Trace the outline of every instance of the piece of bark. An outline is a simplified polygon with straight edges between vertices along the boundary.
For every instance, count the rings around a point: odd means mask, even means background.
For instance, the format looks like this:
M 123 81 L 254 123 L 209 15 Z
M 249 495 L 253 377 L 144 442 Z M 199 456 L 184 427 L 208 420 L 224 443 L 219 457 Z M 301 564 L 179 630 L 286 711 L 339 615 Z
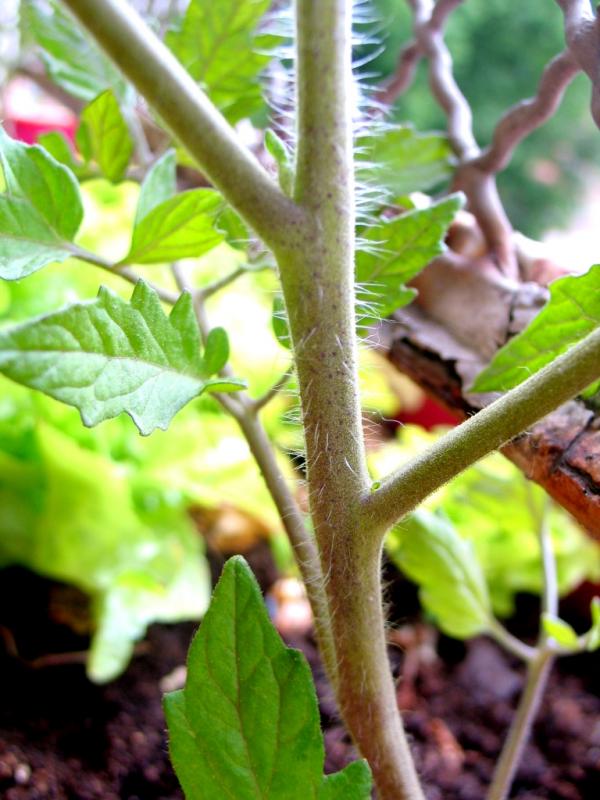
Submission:
M 465 281 L 467 288 L 462 294 L 460 280 L 446 281 L 446 298 L 455 308 L 446 314 L 443 322 L 433 319 L 424 308 L 414 305 L 399 311 L 379 329 L 380 345 L 395 366 L 410 377 L 429 394 L 464 419 L 494 399 L 494 395 L 471 395 L 465 390 L 487 361 L 490 344 L 502 326 L 497 304 L 488 316 L 485 312 L 485 303 L 479 301 L 476 314 L 481 330 L 474 336 L 471 308 L 472 280 Z M 561 407 L 503 448 L 502 452 L 530 478 L 540 485 L 562 506 L 571 513 L 594 538 L 600 540 L 600 416 L 588 409 L 582 401 L 574 400 Z M 504 308 L 506 336 L 525 324 L 539 309 L 539 294 L 525 283 L 506 292 L 504 287 L 496 294 L 490 289 L 486 295 L 488 303 L 492 299 Z M 487 317 L 491 320 L 491 329 L 484 324 Z M 514 315 L 515 307 L 519 307 L 519 315 Z

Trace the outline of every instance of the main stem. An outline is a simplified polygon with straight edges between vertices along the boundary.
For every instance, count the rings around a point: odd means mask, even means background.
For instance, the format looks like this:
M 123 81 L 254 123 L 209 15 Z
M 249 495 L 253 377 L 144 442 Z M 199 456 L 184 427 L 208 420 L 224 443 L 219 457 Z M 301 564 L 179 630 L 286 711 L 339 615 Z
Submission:
M 366 536 L 361 523 L 360 499 L 369 487 L 363 438 L 358 380 L 354 303 L 354 182 L 351 91 L 351 0 L 297 0 L 298 141 L 295 198 L 310 222 L 297 227 L 284 247 L 276 250 L 288 314 L 300 391 L 305 437 L 310 508 L 321 559 L 335 649 L 337 699 L 345 721 L 362 754 L 369 760 L 381 800 L 416 800 L 422 796 L 398 712 L 395 690 L 387 656 L 381 598 L 379 537 Z

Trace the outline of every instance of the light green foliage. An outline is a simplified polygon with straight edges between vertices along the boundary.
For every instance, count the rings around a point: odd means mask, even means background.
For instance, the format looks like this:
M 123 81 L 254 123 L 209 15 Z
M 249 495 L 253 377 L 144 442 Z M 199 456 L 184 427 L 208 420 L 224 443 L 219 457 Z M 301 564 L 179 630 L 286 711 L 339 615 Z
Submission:
M 0 195 L 0 277 L 9 280 L 22 278 L 55 261 L 63 261 L 71 255 L 69 245 L 79 228 L 84 213 L 77 183 L 74 177 L 67 168 L 60 164 L 39 146 L 30 147 L 12 139 L 0 128 L 0 159 L 4 176 L 5 194 Z
M 270 0 L 220 0 L 216 2 L 206 2 L 202 0 L 191 0 L 185 15 L 177 27 L 167 33 L 166 42 L 176 56 L 232 124 L 259 111 L 264 105 L 259 78 L 271 58 L 268 51 L 273 45 L 272 37 L 256 35 L 256 29 L 270 5 Z
M 206 374 L 211 375 L 219 373 L 223 368 L 229 359 L 229 340 L 226 332 L 222 327 L 217 327 L 212 329 L 209 333 L 206 341 L 204 357 L 204 370 Z
M 60 131 L 51 131 L 39 135 L 37 140 L 39 145 L 51 155 L 55 160 L 69 168 L 73 174 L 80 178 L 85 174 L 85 169 L 77 162 L 70 144 L 64 134 Z
M 291 341 L 289 327 L 285 305 L 282 295 L 276 294 L 273 300 L 272 327 L 275 335 L 279 343 L 284 347 L 289 350 L 291 349 Z
M 174 414 L 189 401 L 205 391 L 234 391 L 244 386 L 242 381 L 210 379 L 205 361 L 200 354 L 200 340 L 190 295 L 184 293 L 167 318 L 155 292 L 140 280 L 129 303 L 102 287 L 95 301 L 73 305 L 63 310 L 0 332 L 0 370 L 12 380 L 38 390 L 79 409 L 85 425 L 93 425 L 124 412 L 129 413 L 142 434 L 148 434 L 156 428 L 166 429 Z M 209 351 L 208 364 L 216 359 Z
M 587 641 L 586 646 L 589 651 L 597 650 L 600 646 L 600 597 L 594 597 L 591 603 L 590 610 L 592 624 L 587 636 Z
M 155 163 L 149 171 L 142 182 L 137 206 L 135 223 L 138 223 L 150 213 L 153 209 L 172 198 L 176 193 L 176 152 L 172 149 L 168 149 Z
M 218 193 L 209 189 L 196 189 L 181 193 L 155 205 L 142 217 L 138 214 L 133 232 L 131 246 L 128 254 L 120 263 L 148 264 L 170 262 L 180 259 L 200 256 L 211 250 L 223 241 L 223 235 L 214 228 L 215 216 L 222 206 L 222 200 Z M 142 199 L 146 208 L 145 195 Z
M 134 143 L 114 93 L 108 88 L 95 98 L 81 113 L 80 123 L 76 136 L 77 145 L 86 162 L 95 162 L 100 169 L 102 175 L 112 182 L 117 182 L 123 179 L 134 149 Z
M 456 638 L 466 638 L 485 632 L 488 628 L 491 615 L 491 605 L 483 572 L 471 544 L 462 538 L 447 518 L 421 508 L 400 524 L 388 540 L 388 551 L 392 559 L 408 577 L 419 585 L 419 594 L 423 607 L 432 614 L 441 630 Z
M 463 538 L 471 542 L 486 579 L 494 613 L 508 617 L 514 610 L 514 596 L 520 592 L 542 593 L 543 575 L 537 531 L 546 501 L 543 490 L 523 478 L 518 469 L 497 453 L 488 457 L 464 472 L 426 501 L 426 509 L 443 513 Z M 552 503 L 546 512 L 556 561 L 559 593 L 565 595 L 586 579 L 597 580 L 600 576 L 600 548 L 583 533 L 568 514 Z M 372 456 L 371 465 L 376 476 L 385 473 L 428 445 L 436 437 L 408 426 L 403 428 L 399 442 Z M 389 552 L 394 558 L 396 535 L 393 531 L 388 540 Z
M 372 779 L 369 769 L 364 761 L 354 761 L 339 772 L 325 777 L 318 796 L 318 800 L 368 800 L 371 796 Z
M 240 800 L 331 800 L 343 797 L 349 800 L 367 800 L 370 796 L 369 770 L 364 762 L 353 766 L 350 774 L 326 779 L 322 776 L 324 753 L 317 702 L 309 668 L 301 653 L 285 647 L 269 620 L 258 585 L 244 560 L 237 556 L 227 563 L 213 595 L 210 607 L 190 648 L 186 689 L 165 696 L 165 708 L 169 728 L 171 758 L 188 800 L 220 800 L 225 796 Z
M 278 168 L 278 178 L 281 189 L 287 196 L 292 196 L 293 189 L 294 171 L 291 156 L 285 143 L 277 135 L 273 130 L 269 129 L 265 133 L 265 146 L 267 150 L 275 160 Z
M 443 252 L 445 235 L 456 213 L 462 205 L 462 195 L 453 195 L 434 203 L 426 209 L 416 210 L 390 218 L 381 218 L 378 223 L 363 232 L 361 246 L 356 259 L 357 301 L 357 316 L 363 323 L 387 316 L 395 310 L 412 301 L 416 295 L 416 290 L 407 287 L 406 283 L 416 276 L 433 258 Z
M 600 326 L 600 265 L 594 265 L 584 275 L 564 277 L 553 282 L 550 287 L 550 300 L 524 331 L 509 341 L 495 356 L 490 364 L 476 377 L 471 392 L 505 391 L 519 384 Z
M 437 186 L 451 176 L 453 169 L 453 155 L 446 136 L 438 133 L 419 133 L 408 125 L 390 127 L 374 135 L 359 139 L 357 143 L 358 158 L 357 167 L 357 179 L 374 185 L 378 192 L 387 191 L 392 199 L 418 191 L 424 192 Z
M 90 102 L 107 88 L 113 89 L 120 101 L 131 98 L 131 90 L 112 63 L 57 0 L 42 3 L 37 0 L 24 0 L 22 7 L 23 28 L 28 34 L 32 34 L 36 42 L 42 49 L 41 55 L 49 75 L 56 84 L 74 96 L 86 102 Z
M 149 460 L 127 420 L 116 420 L 93 433 L 82 428 L 75 412 L 39 395 L 32 394 L 3 380 L 0 401 L 0 463 L 3 477 L 0 486 L 0 565 L 19 564 L 56 580 L 73 584 L 90 595 L 92 641 L 86 669 L 91 679 L 100 683 L 115 678 L 127 665 L 135 643 L 150 622 L 200 618 L 208 603 L 210 580 L 199 541 L 184 511 L 184 497 L 165 480 L 157 481 L 148 470 Z
M 562 648 L 569 650 L 577 649 L 578 645 L 578 638 L 576 633 L 572 627 L 566 622 L 560 618 L 547 613 L 542 614 L 542 626 L 546 635 Z

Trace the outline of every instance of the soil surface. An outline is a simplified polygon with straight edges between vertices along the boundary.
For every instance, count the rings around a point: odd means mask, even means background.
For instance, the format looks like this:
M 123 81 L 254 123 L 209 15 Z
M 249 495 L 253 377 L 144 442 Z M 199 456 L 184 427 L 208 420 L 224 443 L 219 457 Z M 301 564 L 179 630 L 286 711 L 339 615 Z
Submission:
M 183 797 L 168 761 L 161 703 L 161 684 L 183 663 L 194 625 L 154 626 L 126 674 L 109 686 L 93 686 L 86 680 L 82 663 L 59 663 L 79 656 L 45 657 L 49 654 L 68 653 L 86 648 L 86 639 L 73 634 L 57 612 L 65 590 L 19 569 L 4 570 L 0 582 L 0 795 L 5 800 L 175 800 Z M 392 659 L 398 669 L 403 662 L 403 679 L 398 685 L 398 696 L 429 800 L 481 800 L 522 683 L 522 668 L 489 641 L 477 638 L 466 646 L 441 637 L 418 620 L 414 588 L 396 580 L 389 591 L 392 614 L 398 624 L 390 634 Z M 600 659 L 596 655 L 565 660 L 555 670 L 511 797 L 533 800 L 595 800 L 600 797 Z M 289 643 L 304 650 L 316 677 L 325 732 L 327 772 L 341 768 L 354 754 L 331 701 L 312 639 L 304 636 Z M 535 620 L 535 603 L 525 597 L 514 622 L 520 633 L 528 633 L 529 620 Z M 86 602 L 71 593 L 68 600 L 73 608 Z M 394 610 L 403 607 L 402 618 Z

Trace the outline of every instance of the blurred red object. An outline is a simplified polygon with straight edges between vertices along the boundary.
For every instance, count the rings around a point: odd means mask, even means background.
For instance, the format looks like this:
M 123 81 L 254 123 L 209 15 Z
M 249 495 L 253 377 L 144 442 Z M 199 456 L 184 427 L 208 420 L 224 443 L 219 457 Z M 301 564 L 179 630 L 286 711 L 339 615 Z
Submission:
M 35 143 L 40 135 L 52 131 L 61 131 L 73 145 L 77 122 L 77 118 L 74 112 L 45 93 L 39 86 L 29 79 L 18 77 L 11 81 L 4 91 L 4 117 L 7 130 L 13 137 L 30 144 Z
M 417 408 L 413 410 L 405 410 L 396 415 L 395 420 L 401 424 L 410 424 L 419 425 L 426 430 L 429 431 L 438 426 L 454 426 L 458 424 L 460 420 L 458 416 L 455 415 L 429 397 L 425 396 L 421 405 Z

